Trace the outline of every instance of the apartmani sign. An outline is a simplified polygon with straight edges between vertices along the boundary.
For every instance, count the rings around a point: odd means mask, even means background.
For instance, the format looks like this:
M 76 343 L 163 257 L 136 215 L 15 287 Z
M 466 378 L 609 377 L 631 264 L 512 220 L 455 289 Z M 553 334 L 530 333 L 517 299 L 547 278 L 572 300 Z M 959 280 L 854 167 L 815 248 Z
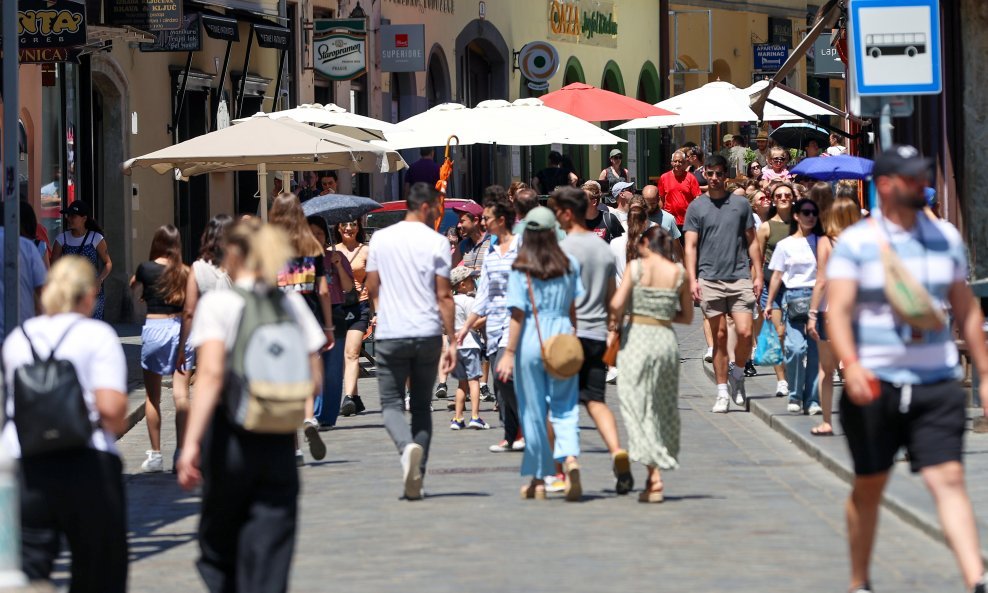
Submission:
M 367 37 L 365 19 L 318 19 L 314 21 L 313 41 L 315 69 L 324 76 L 332 80 L 342 81 L 354 79 L 367 72 Z
M 593 0 L 548 0 L 548 39 L 613 48 L 617 48 L 618 29 L 613 2 L 608 2 Z

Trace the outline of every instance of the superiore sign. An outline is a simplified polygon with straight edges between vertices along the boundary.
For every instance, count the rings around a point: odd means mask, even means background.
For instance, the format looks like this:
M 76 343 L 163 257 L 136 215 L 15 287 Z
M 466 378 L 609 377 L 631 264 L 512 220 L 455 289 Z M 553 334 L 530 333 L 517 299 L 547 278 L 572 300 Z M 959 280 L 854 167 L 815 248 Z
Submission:
M 548 39 L 616 48 L 619 30 L 613 3 L 594 0 L 548 0 Z
M 313 39 L 314 61 L 315 69 L 324 76 L 332 80 L 350 80 L 358 77 L 366 73 L 367 55 L 367 39 L 365 19 L 316 19 L 314 23 Z

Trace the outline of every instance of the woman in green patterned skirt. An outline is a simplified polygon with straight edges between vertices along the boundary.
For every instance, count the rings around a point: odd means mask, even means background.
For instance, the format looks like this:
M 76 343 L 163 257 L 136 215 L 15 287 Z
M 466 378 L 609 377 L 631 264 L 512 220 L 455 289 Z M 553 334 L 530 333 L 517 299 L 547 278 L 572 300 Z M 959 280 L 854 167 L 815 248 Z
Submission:
M 648 479 L 645 489 L 639 496 L 639 502 L 662 502 L 663 486 L 660 470 L 677 468 L 680 443 L 680 421 L 678 408 L 679 349 L 672 323 L 690 324 L 693 314 L 693 303 L 687 286 L 684 282 L 685 270 L 682 265 L 673 261 L 672 239 L 660 226 L 653 226 L 637 236 L 629 245 L 628 261 L 621 285 L 611 302 L 611 328 L 623 327 L 617 363 L 620 373 L 618 388 L 621 409 L 630 439 L 629 455 L 632 459 L 648 466 Z

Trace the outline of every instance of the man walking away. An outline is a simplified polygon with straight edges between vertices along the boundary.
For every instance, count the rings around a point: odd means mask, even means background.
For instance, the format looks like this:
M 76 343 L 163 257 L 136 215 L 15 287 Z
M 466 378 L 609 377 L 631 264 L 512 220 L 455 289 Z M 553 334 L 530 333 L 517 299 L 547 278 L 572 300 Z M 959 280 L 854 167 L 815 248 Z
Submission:
M 953 226 L 924 216 L 925 189 L 932 163 L 911 146 L 891 146 L 877 158 L 872 172 L 882 211 L 844 230 L 830 258 L 828 268 L 828 330 L 835 355 L 844 362 L 845 396 L 840 403 L 840 415 L 854 463 L 855 477 L 846 509 L 851 567 L 851 592 L 870 593 L 869 564 L 877 528 L 878 508 L 898 448 L 906 446 L 912 471 L 920 473 L 937 506 L 945 537 L 957 560 L 967 589 L 979 593 L 988 591 L 973 510 L 965 486 L 961 458 L 966 417 L 966 395 L 961 386 L 958 352 L 948 323 L 937 329 L 918 329 L 908 324 L 885 297 L 886 276 L 881 254 L 886 249 L 898 256 L 905 269 L 925 288 L 932 300 L 931 319 L 949 307 L 980 376 L 980 398 L 988 414 L 988 357 L 982 325 L 984 318 L 966 282 L 969 261 L 962 238 Z
M 455 367 L 457 349 L 453 344 L 443 352 L 443 335 L 454 337 L 454 308 L 449 280 L 451 257 L 448 241 L 433 230 L 436 217 L 440 215 L 437 192 L 424 183 L 417 183 L 408 190 L 406 220 L 375 232 L 370 243 L 365 284 L 377 314 L 376 343 L 378 383 L 384 424 L 401 455 L 405 499 L 412 500 L 422 499 L 422 487 L 432 430 L 430 403 L 437 370 L 445 375 Z M 403 405 L 406 380 L 409 384 L 411 427 L 406 424 Z
M 717 396 L 712 412 L 727 413 L 731 397 L 738 406 L 744 406 L 746 397 L 743 369 L 752 351 L 752 325 L 754 304 L 762 289 L 762 265 L 760 248 L 756 239 L 752 209 L 746 197 L 727 193 L 725 186 L 727 165 L 724 157 L 714 154 L 705 161 L 705 174 L 710 189 L 690 204 L 685 216 L 685 265 L 694 299 L 700 301 L 701 309 L 709 323 L 714 339 L 713 363 L 717 387 Z M 732 318 L 736 330 L 735 363 L 728 364 L 727 315 Z
M 627 451 L 621 449 L 615 417 L 605 402 L 607 367 L 601 358 L 607 348 L 608 330 L 607 321 L 609 303 L 615 292 L 616 264 L 605 242 L 586 228 L 585 215 L 588 208 L 588 201 L 584 191 L 574 188 L 560 188 L 550 199 L 550 206 L 554 209 L 560 225 L 568 234 L 560 244 L 564 252 L 576 259 L 580 265 L 581 278 L 585 293 L 576 299 L 577 335 L 584 350 L 584 361 L 579 373 L 580 400 L 586 407 L 611 455 L 617 493 L 623 495 L 631 491 L 634 483 Z
M 405 174 L 404 193 L 407 197 L 412 186 L 417 183 L 425 183 L 429 188 L 434 188 L 439 179 L 440 171 L 440 166 L 435 160 L 435 151 L 433 147 L 420 148 L 420 158 L 411 165 Z

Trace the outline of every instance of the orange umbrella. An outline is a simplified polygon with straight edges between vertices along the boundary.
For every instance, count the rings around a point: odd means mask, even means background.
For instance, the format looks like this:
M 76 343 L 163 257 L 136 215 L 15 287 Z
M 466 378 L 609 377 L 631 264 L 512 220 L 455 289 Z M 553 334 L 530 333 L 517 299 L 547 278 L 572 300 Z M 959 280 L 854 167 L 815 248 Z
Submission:
M 435 221 L 435 229 L 438 233 L 440 227 L 445 209 L 444 202 L 446 196 L 448 181 L 451 175 L 453 167 L 453 161 L 450 155 L 451 143 L 455 138 L 457 146 L 459 142 L 459 138 L 452 134 L 447 140 L 444 156 L 444 161 L 440 169 L 439 179 L 436 184 L 435 188 L 439 193 L 439 210 L 440 214 Z

